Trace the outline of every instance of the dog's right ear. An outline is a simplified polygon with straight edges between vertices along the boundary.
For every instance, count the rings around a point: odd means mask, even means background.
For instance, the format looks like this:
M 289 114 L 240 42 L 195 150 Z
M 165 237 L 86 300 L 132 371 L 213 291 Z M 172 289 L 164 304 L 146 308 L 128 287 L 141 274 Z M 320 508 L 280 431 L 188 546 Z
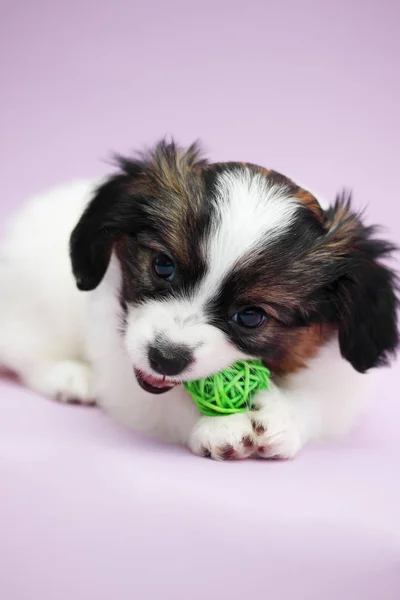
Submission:
M 118 162 L 123 171 L 111 177 L 96 190 L 94 196 L 83 213 L 70 238 L 70 255 L 73 273 L 75 277 L 77 286 L 80 290 L 89 291 L 95 289 L 101 281 L 108 267 L 113 246 L 126 220 L 124 213 L 132 211 L 132 191 L 134 187 L 135 179 L 143 170 L 142 165 L 119 158 Z
M 107 223 L 121 196 L 124 184 L 124 176 L 116 175 L 108 180 L 96 190 L 94 196 L 83 213 L 70 238 L 70 256 L 77 287 L 81 290 L 88 291 L 97 287 L 102 279 L 108 267 L 115 233 L 107 228 Z

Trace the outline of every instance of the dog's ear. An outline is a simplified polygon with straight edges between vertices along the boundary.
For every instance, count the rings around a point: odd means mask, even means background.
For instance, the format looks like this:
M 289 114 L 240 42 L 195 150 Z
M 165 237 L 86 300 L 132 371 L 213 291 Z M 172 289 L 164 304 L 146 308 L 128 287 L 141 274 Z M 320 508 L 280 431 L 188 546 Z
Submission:
M 122 185 L 121 176 L 117 175 L 108 180 L 96 190 L 93 198 L 84 211 L 70 238 L 70 254 L 73 273 L 75 277 L 77 286 L 81 290 L 88 291 L 97 287 L 104 275 L 109 263 L 113 240 L 113 232 L 108 230 L 105 224 L 114 208 L 120 197 Z
M 93 198 L 84 211 L 70 238 L 70 255 L 73 273 L 75 277 L 77 286 L 80 290 L 89 291 L 97 287 L 101 281 L 108 267 L 113 246 L 124 224 L 128 225 L 126 217 L 132 218 L 133 191 L 135 187 L 135 180 L 144 170 L 139 163 L 130 162 L 119 157 L 118 162 L 124 170 L 110 178 L 96 190 Z
M 332 258 L 331 271 L 330 297 L 333 298 L 335 319 L 338 324 L 339 343 L 342 356 L 349 361 L 356 370 L 362 373 L 373 367 L 387 364 L 391 356 L 395 353 L 399 343 L 397 320 L 398 299 L 396 294 L 398 290 L 396 274 L 381 261 L 388 257 L 396 248 L 391 244 L 375 237 L 376 228 L 364 226 L 359 215 L 352 211 L 350 197 L 343 195 L 337 198 L 335 205 L 326 212 L 326 238 L 323 252 L 329 252 Z

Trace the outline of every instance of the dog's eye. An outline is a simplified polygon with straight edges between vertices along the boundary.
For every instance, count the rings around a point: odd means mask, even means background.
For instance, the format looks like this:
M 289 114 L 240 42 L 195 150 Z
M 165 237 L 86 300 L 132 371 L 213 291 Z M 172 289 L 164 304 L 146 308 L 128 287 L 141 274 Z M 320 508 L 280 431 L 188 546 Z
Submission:
M 153 262 L 153 266 L 155 274 L 160 278 L 171 282 L 174 276 L 175 270 L 174 264 L 171 258 L 165 254 L 158 254 L 155 258 Z
M 240 326 L 245 328 L 254 329 L 260 327 L 264 323 L 266 316 L 265 312 L 261 308 L 255 307 L 249 307 L 237 313 L 233 317 L 233 321 Z

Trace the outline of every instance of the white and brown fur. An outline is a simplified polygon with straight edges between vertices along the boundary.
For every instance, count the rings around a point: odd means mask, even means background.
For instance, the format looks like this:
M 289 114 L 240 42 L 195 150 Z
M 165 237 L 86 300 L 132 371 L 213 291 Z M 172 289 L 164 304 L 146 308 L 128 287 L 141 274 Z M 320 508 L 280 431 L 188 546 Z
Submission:
M 0 253 L 0 365 L 17 373 L 27 386 L 52 398 L 98 404 L 116 418 L 133 427 L 177 443 L 187 444 L 197 454 L 214 458 L 293 457 L 306 443 L 348 432 L 363 402 L 367 371 L 388 362 L 398 346 L 396 276 L 382 261 L 394 250 L 390 243 L 375 238 L 375 229 L 366 227 L 351 207 L 349 196 L 340 196 L 329 210 L 324 211 L 314 196 L 276 172 L 246 163 L 209 163 L 200 157 L 196 144 L 184 152 L 173 143 L 161 142 L 154 150 L 133 159 L 117 158 L 118 170 L 102 184 L 74 182 L 31 201 L 10 226 Z M 201 416 L 180 382 L 200 378 L 249 356 L 261 358 L 275 375 L 271 391 L 259 393 L 245 414 L 214 418 Z M 265 317 L 257 328 L 247 329 L 236 315 L 248 307 L 257 307 Z M 160 254 L 170 257 L 174 270 L 171 282 L 157 276 L 153 262 Z M 160 364 L 152 359 L 151 351 L 160 357 Z

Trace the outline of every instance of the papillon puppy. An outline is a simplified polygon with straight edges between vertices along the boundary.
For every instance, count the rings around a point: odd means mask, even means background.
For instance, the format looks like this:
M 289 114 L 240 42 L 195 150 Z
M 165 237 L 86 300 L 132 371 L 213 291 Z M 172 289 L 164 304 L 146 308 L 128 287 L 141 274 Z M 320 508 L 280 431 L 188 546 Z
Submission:
M 201 157 L 196 144 L 183 151 L 172 142 L 160 142 L 154 150 L 134 158 L 117 158 L 117 171 L 102 183 L 74 182 L 35 199 L 12 221 L 0 250 L 0 365 L 16 373 L 25 385 L 42 394 L 65 402 L 96 403 L 126 425 L 176 443 L 188 445 L 195 454 L 219 459 L 246 458 L 293 458 L 306 443 L 347 433 L 365 401 L 366 371 L 387 364 L 398 346 L 396 276 L 384 261 L 394 249 L 391 243 L 376 238 L 374 228 L 365 226 L 360 216 L 352 210 L 350 195 L 340 194 L 332 206 L 324 210 L 314 195 L 275 171 L 244 162 L 210 163 Z M 262 359 L 273 375 L 271 389 L 256 394 L 245 413 L 221 417 L 202 416 L 181 382 L 199 379 L 225 368 L 239 359 Z

